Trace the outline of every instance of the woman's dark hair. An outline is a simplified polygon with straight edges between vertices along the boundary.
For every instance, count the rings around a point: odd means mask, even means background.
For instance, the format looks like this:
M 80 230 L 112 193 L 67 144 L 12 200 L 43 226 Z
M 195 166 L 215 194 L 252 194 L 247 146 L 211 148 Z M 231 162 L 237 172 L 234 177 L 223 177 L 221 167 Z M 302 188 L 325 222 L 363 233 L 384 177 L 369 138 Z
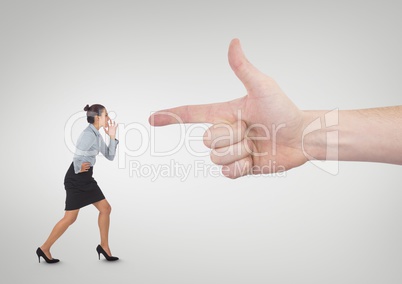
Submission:
M 98 104 L 94 104 L 90 106 L 88 104 L 84 107 L 84 111 L 88 112 L 87 113 L 87 119 L 88 123 L 94 123 L 95 119 L 93 118 L 96 116 L 101 116 L 102 110 L 106 108 L 102 105 Z

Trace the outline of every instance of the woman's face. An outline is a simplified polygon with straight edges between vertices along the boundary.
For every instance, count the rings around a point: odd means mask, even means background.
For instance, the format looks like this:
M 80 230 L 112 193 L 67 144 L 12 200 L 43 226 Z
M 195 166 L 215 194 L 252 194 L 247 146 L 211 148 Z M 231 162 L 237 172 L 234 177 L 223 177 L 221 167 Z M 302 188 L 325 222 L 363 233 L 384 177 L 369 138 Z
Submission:
M 98 116 L 99 118 L 99 128 L 102 127 L 107 126 L 108 124 L 109 119 L 108 114 L 106 109 L 105 107 L 102 111 L 100 116 Z

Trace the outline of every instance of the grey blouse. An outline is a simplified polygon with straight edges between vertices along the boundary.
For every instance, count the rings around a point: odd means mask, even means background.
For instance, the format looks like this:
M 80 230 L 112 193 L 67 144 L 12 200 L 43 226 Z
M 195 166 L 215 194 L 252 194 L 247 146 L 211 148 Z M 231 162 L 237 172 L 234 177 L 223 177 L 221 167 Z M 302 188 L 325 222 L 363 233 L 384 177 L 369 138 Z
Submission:
M 74 168 L 75 173 L 77 174 L 80 172 L 82 163 L 89 162 L 92 167 L 96 161 L 96 156 L 100 151 L 107 159 L 112 160 L 114 159 L 116 153 L 116 149 L 119 142 L 117 139 L 110 139 L 109 147 L 107 146 L 99 132 L 94 126 L 90 123 L 88 127 L 82 132 L 77 141 L 76 147 L 76 151 L 73 158 Z

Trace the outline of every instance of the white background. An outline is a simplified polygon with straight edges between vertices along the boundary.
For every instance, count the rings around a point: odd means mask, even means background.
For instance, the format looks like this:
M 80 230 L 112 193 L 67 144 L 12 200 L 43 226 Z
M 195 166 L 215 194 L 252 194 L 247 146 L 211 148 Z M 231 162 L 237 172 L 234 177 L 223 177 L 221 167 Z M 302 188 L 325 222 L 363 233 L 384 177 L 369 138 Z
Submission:
M 245 90 L 227 64 L 227 48 L 232 38 L 238 37 L 249 60 L 261 70 L 275 79 L 290 98 L 302 109 L 353 109 L 401 104 L 400 78 L 402 62 L 401 3 L 394 1 L 148 1 L 2 1 L 0 5 L 0 87 L 2 114 L 1 143 L 0 270 L 3 283 L 111 283 L 289 283 L 401 283 L 402 247 L 401 166 L 341 161 L 338 175 L 331 175 L 308 163 L 287 173 L 285 177 L 249 177 L 233 180 L 222 177 L 190 175 L 184 182 L 174 175 L 152 181 L 150 177 L 130 177 L 129 167 L 119 167 L 121 155 L 112 162 L 99 155 L 94 171 L 94 176 L 112 206 L 110 245 L 113 253 L 122 259 L 114 264 L 98 260 L 95 248 L 99 242 L 96 210 L 92 205 L 82 209 L 77 220 L 52 248 L 53 256 L 62 260 L 56 265 L 38 264 L 35 249 L 44 242 L 53 226 L 64 214 L 65 192 L 62 179 L 73 158 L 65 143 L 65 126 L 70 117 L 83 109 L 86 104 L 101 103 L 116 114 L 116 121 L 122 125 L 141 124 L 151 133 L 147 120 L 151 112 L 173 106 L 227 101 L 245 95 Z M 121 142 L 118 149 L 135 148 L 154 139 L 158 149 L 168 149 L 178 141 L 179 126 L 157 128 L 153 136 L 144 137 L 132 130 Z M 141 156 L 126 158 L 147 165 L 166 165 L 173 161 L 188 166 L 199 160 L 212 167 L 209 157 L 195 157 L 184 148 L 169 157 L 153 157 L 149 148 Z M 73 139 L 87 126 L 83 119 L 74 123 Z M 208 151 L 200 142 L 191 142 L 195 150 Z

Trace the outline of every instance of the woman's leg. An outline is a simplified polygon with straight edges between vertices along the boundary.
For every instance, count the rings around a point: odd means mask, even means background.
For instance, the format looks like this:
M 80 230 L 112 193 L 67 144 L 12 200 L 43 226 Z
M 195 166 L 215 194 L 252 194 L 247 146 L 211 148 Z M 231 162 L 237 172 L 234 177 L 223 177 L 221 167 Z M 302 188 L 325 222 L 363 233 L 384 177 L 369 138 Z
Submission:
M 76 210 L 66 211 L 64 216 L 54 227 L 48 238 L 42 246 L 40 247 L 44 253 L 45 253 L 48 258 L 52 259 L 52 257 L 50 251 L 51 246 L 55 243 L 55 242 L 67 229 L 70 225 L 74 223 L 78 215 L 79 211 L 79 209 Z
M 109 246 L 108 236 L 109 234 L 110 219 L 111 207 L 107 200 L 105 199 L 104 199 L 100 201 L 92 204 L 99 210 L 98 224 L 99 226 L 101 243 L 100 244 L 102 248 L 106 251 L 109 256 L 112 256 Z

